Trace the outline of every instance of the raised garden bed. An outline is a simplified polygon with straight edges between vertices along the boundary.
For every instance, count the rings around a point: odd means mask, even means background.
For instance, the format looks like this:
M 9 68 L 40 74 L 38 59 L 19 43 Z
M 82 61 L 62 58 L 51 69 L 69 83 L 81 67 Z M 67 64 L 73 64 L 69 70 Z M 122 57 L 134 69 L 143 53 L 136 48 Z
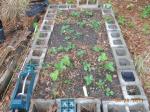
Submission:
M 87 93 L 89 97 L 94 97 L 104 99 L 123 98 L 120 85 L 118 80 L 117 73 L 111 50 L 107 38 L 107 33 L 105 28 L 104 19 L 106 19 L 102 17 L 101 10 L 91 10 L 85 9 L 83 10 L 76 10 L 62 11 L 58 11 L 57 17 L 53 31 L 49 43 L 49 48 L 46 57 L 44 61 L 42 70 L 40 74 L 39 80 L 36 86 L 34 93 L 33 98 L 41 98 L 48 99 L 59 98 L 74 97 L 72 98 L 84 97 L 83 85 L 87 87 Z

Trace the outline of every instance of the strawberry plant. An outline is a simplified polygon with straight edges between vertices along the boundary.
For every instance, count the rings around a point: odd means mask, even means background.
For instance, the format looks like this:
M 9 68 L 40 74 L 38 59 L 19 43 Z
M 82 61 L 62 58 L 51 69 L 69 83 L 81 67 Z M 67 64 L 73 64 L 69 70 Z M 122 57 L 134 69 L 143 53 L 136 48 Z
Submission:
M 92 17 L 93 16 L 93 12 L 90 10 L 87 9 L 83 11 L 83 14 L 88 17 Z
M 103 49 L 99 47 L 96 45 L 91 49 L 96 52 L 100 52 L 104 50 Z
M 99 31 L 100 27 L 101 23 L 97 20 L 92 20 L 90 24 L 91 28 L 92 28 L 97 31 L 98 29 Z
M 94 79 L 93 80 L 93 75 L 90 74 L 90 75 L 85 76 L 84 79 L 87 86 L 91 85 Z
M 72 13 L 71 11 L 71 16 L 74 17 L 80 17 L 80 13 L 77 11 L 73 11 Z
M 105 90 L 105 95 L 108 96 L 113 96 L 114 94 L 114 93 L 111 89 L 107 87 Z
M 115 70 L 113 62 L 107 62 L 104 66 L 105 69 L 110 71 L 112 72 L 116 71 Z
M 86 25 L 86 21 L 84 20 L 77 22 L 77 24 L 80 28 L 84 28 Z
M 110 74 L 106 74 L 106 78 L 105 76 L 106 81 L 112 82 L 112 75 Z
M 99 88 L 103 90 L 104 90 L 105 86 L 105 81 L 104 81 L 100 79 L 97 83 L 96 81 L 96 84 L 98 87 Z
M 148 5 L 144 7 L 141 13 L 142 18 L 146 18 L 150 17 L 150 5 Z
M 89 71 L 90 73 L 91 69 L 91 64 L 87 62 L 83 62 L 83 68 L 85 71 Z
M 102 52 L 104 53 L 100 53 L 102 54 L 98 57 L 98 60 L 99 62 L 108 60 L 108 58 L 106 54 L 107 53 Z
M 52 81 L 54 81 L 58 80 L 59 72 L 58 70 L 53 71 L 55 72 L 50 73 L 50 78 L 51 76 Z

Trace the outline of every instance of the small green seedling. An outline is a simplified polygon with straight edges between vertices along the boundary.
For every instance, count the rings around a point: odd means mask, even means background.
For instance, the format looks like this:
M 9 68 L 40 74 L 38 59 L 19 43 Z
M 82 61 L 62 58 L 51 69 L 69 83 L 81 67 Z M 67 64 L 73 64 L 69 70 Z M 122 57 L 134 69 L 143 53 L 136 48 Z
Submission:
M 105 90 L 105 95 L 108 96 L 113 96 L 114 94 L 114 93 L 111 89 L 107 87 Z
M 112 72 L 116 71 L 115 70 L 113 62 L 107 62 L 104 66 L 105 69 L 110 71 Z
M 55 47 L 53 47 L 47 51 L 51 54 L 57 54 L 57 48 Z
M 86 25 L 86 21 L 84 20 L 77 22 L 77 24 L 80 28 L 84 28 Z
M 87 62 L 83 62 L 83 67 L 84 71 L 86 71 L 90 72 L 91 70 L 91 64 Z
M 150 34 L 150 25 L 146 24 L 145 23 L 142 30 L 145 35 L 146 35 Z
M 141 13 L 141 17 L 144 18 L 149 18 L 150 16 L 150 5 L 146 5 L 148 6 L 145 6 L 145 9 L 144 7 Z
M 101 23 L 97 20 L 92 20 L 90 24 L 91 28 L 92 28 L 97 31 L 101 28 L 100 27 Z
M 70 42 L 68 42 L 66 47 L 64 47 L 64 49 L 66 52 L 70 51 L 75 48 L 76 48 L 76 45 Z
M 63 83 L 70 85 L 72 82 L 72 80 L 67 79 L 63 81 L 65 82 Z
M 80 13 L 77 11 L 73 11 L 72 13 L 71 11 L 71 16 L 74 17 L 80 17 Z
M 50 73 L 50 78 L 51 76 L 52 81 L 54 81 L 58 80 L 59 72 L 58 70 L 53 71 L 55 72 Z
M 106 74 L 106 78 L 105 76 L 106 81 L 111 82 L 112 82 L 112 75 L 110 74 Z
M 118 23 L 121 25 L 125 25 L 127 21 L 125 17 L 123 16 L 119 16 L 118 19 Z
M 96 45 L 91 49 L 96 52 L 100 52 L 104 50 L 103 49 L 99 47 Z
M 77 56 L 80 58 L 86 55 L 86 51 L 81 49 L 80 48 L 77 52 Z
M 90 74 L 90 75 L 85 76 L 84 79 L 87 86 L 91 85 L 94 79 L 93 80 L 93 75 Z
M 93 15 L 93 14 L 92 10 L 89 10 L 87 9 L 83 11 L 84 15 L 88 17 L 92 17 Z
M 103 90 L 104 90 L 105 86 L 105 82 L 104 81 L 100 79 L 97 83 L 96 81 L 96 84 L 98 87 L 99 88 Z
M 104 53 L 100 53 L 102 54 L 98 57 L 98 62 L 104 61 L 108 60 L 108 58 L 106 54 L 107 53 L 102 52 Z

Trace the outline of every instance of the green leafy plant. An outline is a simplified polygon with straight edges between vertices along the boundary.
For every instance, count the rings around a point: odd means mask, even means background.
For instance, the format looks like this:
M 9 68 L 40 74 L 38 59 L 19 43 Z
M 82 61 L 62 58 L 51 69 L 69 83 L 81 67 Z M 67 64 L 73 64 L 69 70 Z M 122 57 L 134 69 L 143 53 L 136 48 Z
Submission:
M 54 81 L 58 80 L 59 72 L 58 70 L 53 71 L 55 72 L 50 73 L 50 78 L 51 76 L 52 81 Z
M 146 35 L 150 34 L 150 25 L 146 24 L 145 23 L 142 30 L 145 35 Z
M 63 81 L 65 82 L 64 83 L 69 85 L 70 84 L 72 83 L 72 80 L 67 79 Z
M 74 2 L 74 0 L 67 0 L 67 4 L 73 4 Z
M 150 17 L 150 5 L 148 5 L 144 7 L 141 13 L 141 16 L 142 18 L 146 18 Z
M 105 95 L 108 96 L 113 96 L 114 94 L 114 93 L 111 89 L 107 87 L 105 90 Z
M 77 22 L 77 26 L 78 24 L 80 28 L 84 28 L 86 25 L 86 21 L 84 20 Z
M 82 36 L 83 35 L 79 32 L 75 32 L 74 35 L 75 40 L 77 38 L 81 38 Z
M 83 62 L 83 68 L 85 71 L 89 71 L 90 73 L 91 69 L 91 64 L 87 62 Z
M 93 75 L 90 74 L 90 75 L 85 76 L 84 79 L 87 86 L 91 85 L 93 81 L 94 80 Z
M 112 82 L 112 75 L 110 74 L 106 74 L 106 78 L 105 76 L 106 81 Z
M 89 10 L 87 9 L 83 11 L 84 15 L 88 17 L 94 16 L 93 15 L 93 14 L 92 10 Z
M 135 26 L 134 22 L 130 21 L 128 21 L 127 24 L 129 28 L 134 28 Z
M 105 81 L 104 81 L 100 79 L 97 83 L 96 81 L 96 84 L 98 87 L 99 88 L 103 90 L 104 90 L 105 86 Z
M 77 56 L 80 58 L 84 56 L 85 54 L 86 56 L 86 51 L 81 49 L 80 48 L 77 52 Z
M 107 53 L 102 52 L 104 53 L 100 53 L 102 54 L 98 57 L 98 60 L 99 62 L 108 60 L 108 58 L 106 54 Z
M 119 16 L 118 19 L 118 23 L 121 25 L 125 25 L 127 21 L 125 17 L 123 16 Z
M 61 72 L 67 68 L 67 67 L 71 66 L 71 60 L 69 56 L 65 55 L 59 62 L 54 65 L 56 67 L 54 68 Z
M 99 31 L 100 27 L 101 23 L 97 20 L 92 20 L 90 24 L 91 28 L 92 28 L 97 31 L 98 29 Z
M 96 52 L 100 52 L 104 50 L 103 49 L 99 47 L 96 45 L 91 49 Z
M 115 70 L 113 62 L 107 62 L 104 66 L 105 69 L 110 71 L 112 72 L 116 71 Z
M 64 50 L 67 52 L 77 47 L 76 46 L 76 45 L 70 42 L 68 42 L 66 47 L 64 47 Z
M 71 11 L 71 16 L 74 17 L 80 17 L 80 13 L 77 11 L 73 11 L 72 13 Z
M 56 54 L 57 54 L 57 48 L 55 47 L 51 47 L 53 48 L 49 49 L 49 53 Z

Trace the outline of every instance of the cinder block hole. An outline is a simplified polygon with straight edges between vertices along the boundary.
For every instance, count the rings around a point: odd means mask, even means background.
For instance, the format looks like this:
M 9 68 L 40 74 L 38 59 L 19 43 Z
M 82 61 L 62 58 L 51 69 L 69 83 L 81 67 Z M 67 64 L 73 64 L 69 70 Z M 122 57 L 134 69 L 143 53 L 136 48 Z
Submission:
M 126 54 L 126 53 L 125 49 L 117 49 L 115 50 L 117 55 L 120 56 L 125 56 Z
M 42 51 L 40 50 L 33 50 L 33 51 L 32 55 L 35 56 L 41 57 L 40 56 L 42 55 Z
M 47 31 L 51 31 L 51 26 L 45 25 L 45 27 L 44 25 L 42 29 Z
M 80 112 L 97 112 L 96 103 L 89 103 L 85 104 L 81 104 L 80 107 Z
M 135 85 L 130 85 L 132 86 L 126 86 L 126 88 L 128 95 L 141 95 L 141 93 L 139 87 Z
M 48 35 L 48 33 L 46 33 L 40 32 L 39 37 L 42 38 L 49 36 Z
M 53 25 L 53 21 L 51 20 L 47 21 L 45 21 L 44 24 L 47 25 Z
M 86 5 L 87 1 L 88 0 L 80 0 L 79 3 L 79 4 L 84 5 L 82 4 Z
M 46 17 L 46 18 L 50 19 L 54 18 L 54 14 L 50 14 L 48 13 Z
M 115 24 L 115 21 L 113 16 L 111 15 L 105 15 L 104 17 L 105 21 L 109 24 Z
M 59 8 L 58 7 L 57 5 L 53 5 L 49 7 L 53 9 Z
M 48 11 L 48 14 L 51 14 L 56 12 L 56 11 L 51 9 L 51 10 Z
M 146 112 L 146 110 L 144 106 L 145 105 L 138 105 L 134 106 L 129 106 L 129 108 L 130 112 Z
M 108 112 L 126 112 L 125 106 L 115 105 L 108 105 Z
M 130 65 L 130 61 L 129 60 L 125 58 L 121 58 L 120 60 L 119 58 L 119 64 L 122 66 L 129 66 Z
M 111 10 L 104 9 L 103 12 L 106 14 L 110 14 L 111 12 Z
M 134 73 L 129 71 L 125 71 L 121 72 L 121 73 L 123 80 L 128 82 L 135 81 Z
M 108 25 L 108 28 L 112 30 L 116 30 L 117 29 L 117 25 L 113 24 L 114 25 Z
M 114 33 L 111 33 L 111 36 L 114 38 L 119 38 L 120 37 L 120 33 L 116 32 L 112 32 Z
M 45 40 L 42 40 L 38 39 L 36 43 L 36 45 L 45 45 Z
M 30 59 L 29 63 L 35 65 L 39 65 L 40 60 L 38 59 Z
M 65 5 L 60 5 L 59 8 L 67 8 L 67 6 Z
M 113 40 L 113 44 L 118 45 L 122 45 L 123 44 L 121 40 L 119 39 L 117 40 Z
M 93 5 L 97 3 L 97 0 L 88 0 L 88 4 L 93 4 Z
M 40 102 L 39 100 L 37 103 L 33 104 L 33 108 L 29 111 L 34 112 L 50 112 L 51 111 L 50 108 L 51 107 L 56 103 L 49 101 L 42 102 L 44 101 Z M 56 109 L 56 111 L 57 111 L 57 110 Z

